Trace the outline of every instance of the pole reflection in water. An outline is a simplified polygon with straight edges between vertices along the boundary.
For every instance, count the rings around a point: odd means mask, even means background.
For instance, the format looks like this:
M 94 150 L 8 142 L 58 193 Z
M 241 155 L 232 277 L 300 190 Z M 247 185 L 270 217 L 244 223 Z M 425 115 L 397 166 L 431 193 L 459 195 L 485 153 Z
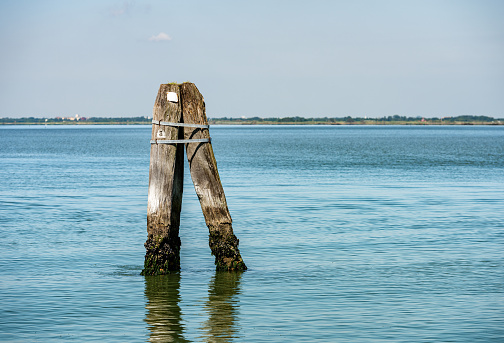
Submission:
M 202 338 L 209 342 L 231 342 L 239 336 L 238 317 L 237 319 L 239 307 L 237 296 L 240 292 L 240 286 L 241 272 L 216 272 L 209 285 L 208 295 L 208 299 L 205 305 L 205 309 L 208 314 L 208 319 L 203 324 L 202 329 L 204 333 Z
M 172 273 L 172 274 L 156 276 L 145 276 L 145 295 L 147 299 L 146 307 L 147 311 L 145 320 L 150 331 L 150 342 L 189 342 L 183 338 L 183 326 L 181 323 L 181 310 L 179 305 L 180 299 L 179 289 L 180 289 L 180 273 Z

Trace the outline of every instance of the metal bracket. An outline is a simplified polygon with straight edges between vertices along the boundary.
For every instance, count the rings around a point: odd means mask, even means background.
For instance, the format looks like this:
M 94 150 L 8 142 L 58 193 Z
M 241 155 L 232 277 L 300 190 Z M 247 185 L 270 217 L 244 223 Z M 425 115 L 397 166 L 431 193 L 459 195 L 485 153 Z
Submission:
M 204 128 L 209 128 L 209 125 L 198 124 L 184 123 L 177 123 L 160 121 L 152 120 L 152 123 L 157 125 L 166 126 L 185 127 Z
M 152 140 L 151 139 L 150 144 L 169 144 L 188 143 L 211 143 L 211 138 L 205 138 L 201 139 L 190 139 L 170 140 Z

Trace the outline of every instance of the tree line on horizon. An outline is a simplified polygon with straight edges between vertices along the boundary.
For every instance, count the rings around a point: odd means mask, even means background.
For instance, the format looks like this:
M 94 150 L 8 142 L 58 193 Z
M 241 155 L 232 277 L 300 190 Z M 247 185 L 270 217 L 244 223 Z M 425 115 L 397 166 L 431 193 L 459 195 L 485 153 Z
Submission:
M 416 122 L 420 121 L 439 122 L 486 122 L 490 123 L 500 120 L 493 117 L 480 115 L 464 115 L 452 117 L 444 117 L 440 118 L 436 117 L 430 118 L 426 118 L 421 116 L 411 117 L 395 115 L 376 118 L 350 117 L 352 116 L 338 117 L 326 117 L 308 118 L 296 116 L 294 117 L 281 117 L 263 118 L 259 117 L 243 118 L 224 117 L 220 118 L 209 118 L 210 121 L 218 122 L 222 121 L 235 122 L 255 122 L 259 123 L 264 122 L 291 123 L 321 122 L 328 123 L 339 123 L 344 122 L 348 123 L 369 122 Z
M 432 118 L 427 118 L 419 116 L 411 117 L 395 115 L 376 118 L 350 117 L 352 116 L 338 117 L 325 117 L 307 118 L 298 116 L 290 117 L 279 117 L 263 118 L 259 117 L 241 118 L 228 117 L 214 118 L 209 118 L 210 123 L 219 123 L 223 122 L 234 123 L 314 123 L 345 123 L 352 124 L 375 122 L 379 123 L 396 122 L 412 122 L 427 121 L 431 123 L 470 123 L 474 122 L 487 123 L 492 123 L 503 119 L 495 119 L 494 117 L 479 115 L 465 115 L 452 117 Z M 151 118 L 144 116 L 138 116 L 136 117 L 98 117 L 80 118 L 77 120 L 71 120 L 67 118 L 39 118 L 33 117 L 11 118 L 0 118 L 0 124 L 81 124 L 85 123 L 94 124 L 151 124 Z
M 87 118 L 83 117 L 76 119 L 62 118 L 58 117 L 54 118 L 37 118 L 33 117 L 11 118 L 0 118 L 0 124 L 14 124 L 12 123 L 21 124 L 63 124 L 61 123 L 70 124 L 86 123 L 95 124 L 106 124 L 110 123 L 127 124 L 144 124 L 151 123 L 151 118 L 143 116 L 139 116 L 137 117 L 91 117 Z

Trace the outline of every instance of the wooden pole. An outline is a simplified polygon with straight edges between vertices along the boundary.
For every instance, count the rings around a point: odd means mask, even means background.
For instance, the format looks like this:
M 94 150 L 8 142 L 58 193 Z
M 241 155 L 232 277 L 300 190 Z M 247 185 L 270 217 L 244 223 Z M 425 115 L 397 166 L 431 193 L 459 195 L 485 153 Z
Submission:
M 186 152 L 189 163 L 191 176 L 209 231 L 209 243 L 212 253 L 215 257 L 216 270 L 246 270 L 247 268 L 243 261 L 238 248 L 239 240 L 233 233 L 231 216 L 229 212 L 223 188 L 220 179 L 211 143 L 186 143 Z M 208 125 L 203 97 L 195 85 L 191 83 L 183 83 L 180 87 L 184 123 Z M 184 127 L 184 139 L 195 139 L 210 138 L 208 129 Z
M 148 237 L 145 244 L 146 250 L 143 275 L 157 275 L 164 274 L 180 269 L 180 240 L 179 236 L 180 214 L 182 201 L 183 181 L 184 153 L 182 144 L 151 144 L 147 218 L 147 227 Z M 165 84 L 160 86 L 153 110 L 153 120 L 180 123 L 182 111 L 180 102 L 170 102 L 167 98 L 167 92 L 174 92 L 180 97 L 179 84 Z M 183 135 L 183 130 L 178 127 L 164 126 L 153 124 L 152 129 L 152 140 L 161 139 L 177 139 Z
M 214 256 L 217 270 L 246 270 L 247 268 L 242 259 L 238 247 L 239 242 L 232 229 L 232 220 L 227 205 L 211 143 L 208 128 L 170 125 L 165 123 L 178 123 L 208 125 L 203 97 L 194 84 L 190 83 L 161 85 L 154 105 L 153 120 L 165 122 L 163 125 L 153 124 L 152 140 L 188 140 L 185 144 L 191 175 L 209 231 L 209 245 Z M 183 143 L 163 144 L 153 143 L 151 147 L 148 200 L 147 226 L 148 238 L 145 244 L 146 250 L 143 275 L 161 275 L 180 269 L 180 244 L 179 231 L 183 184 Z M 177 101 L 168 101 L 168 93 L 176 93 Z M 208 142 L 190 142 L 194 139 L 208 139 Z

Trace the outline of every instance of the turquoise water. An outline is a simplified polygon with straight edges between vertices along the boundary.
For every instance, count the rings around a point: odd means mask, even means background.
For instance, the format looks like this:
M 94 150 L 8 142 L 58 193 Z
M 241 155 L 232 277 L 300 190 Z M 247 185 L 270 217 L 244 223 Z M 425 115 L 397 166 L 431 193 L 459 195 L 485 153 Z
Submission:
M 504 336 L 504 127 L 312 126 L 215 126 L 209 131 L 242 255 L 250 270 L 242 274 L 216 273 L 207 243 L 208 234 L 187 168 L 181 222 L 181 273 L 160 277 L 140 277 L 145 249 L 150 126 L 5 126 L 0 128 L 0 342 L 143 342 L 503 342 Z

